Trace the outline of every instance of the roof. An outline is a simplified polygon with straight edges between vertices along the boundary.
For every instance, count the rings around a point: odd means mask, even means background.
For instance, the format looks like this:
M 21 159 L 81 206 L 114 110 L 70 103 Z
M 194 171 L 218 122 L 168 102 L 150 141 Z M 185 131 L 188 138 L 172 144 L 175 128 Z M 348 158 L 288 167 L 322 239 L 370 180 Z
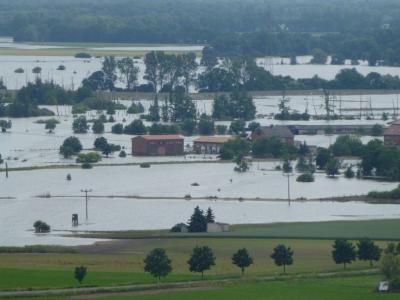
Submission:
M 393 120 L 395 121 L 388 123 L 391 125 L 400 125 L 400 121 L 398 118 L 397 120 Z
M 179 140 L 183 140 L 183 137 L 179 135 L 139 135 L 135 137 L 132 139 L 138 138 L 142 138 L 146 140 Z
M 292 132 L 289 128 L 288 126 L 278 125 L 274 126 L 272 125 L 270 126 L 263 126 L 258 129 L 259 130 L 261 130 L 261 134 L 268 137 L 269 136 L 274 136 L 282 138 L 293 138 L 294 136 Z
M 232 136 L 201 136 L 197 138 L 192 142 L 207 143 L 224 143 L 233 138 Z
M 393 123 L 384 131 L 384 136 L 400 136 L 400 127 L 400 122 L 398 121 L 397 121 Z

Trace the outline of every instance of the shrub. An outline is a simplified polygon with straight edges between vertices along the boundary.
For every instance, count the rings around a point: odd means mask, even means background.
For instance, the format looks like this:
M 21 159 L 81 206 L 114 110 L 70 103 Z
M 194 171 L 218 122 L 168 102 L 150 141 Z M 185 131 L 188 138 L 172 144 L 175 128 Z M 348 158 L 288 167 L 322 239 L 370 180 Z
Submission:
M 81 167 L 83 169 L 92 169 L 93 167 L 90 163 L 86 163 L 86 162 L 82 164 Z
M 37 220 L 33 225 L 34 228 L 36 233 L 46 233 L 50 232 L 51 229 L 49 225 L 46 223 L 40 220 Z
M 101 156 L 96 152 L 90 152 L 86 154 L 79 154 L 79 155 L 76 160 L 77 163 L 96 163 L 101 160 Z
M 89 53 L 79 52 L 81 53 L 77 53 L 73 56 L 76 58 L 84 58 L 88 59 L 92 57 L 91 56 Z
M 148 163 L 141 163 L 140 166 L 142 168 L 149 168 L 152 166 Z
M 298 182 L 314 182 L 315 179 L 314 178 L 313 174 L 309 173 L 305 173 L 300 175 L 299 175 L 296 180 Z

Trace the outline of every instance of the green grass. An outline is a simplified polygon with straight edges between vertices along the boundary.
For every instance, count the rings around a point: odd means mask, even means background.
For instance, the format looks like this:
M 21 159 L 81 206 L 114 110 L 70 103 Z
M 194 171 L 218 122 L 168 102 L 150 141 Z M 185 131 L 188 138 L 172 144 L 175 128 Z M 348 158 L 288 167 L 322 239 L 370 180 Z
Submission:
M 88 266 L 88 276 L 85 285 L 137 284 L 155 282 L 152 278 L 143 271 L 143 259 L 150 250 L 158 247 L 165 248 L 168 256 L 172 259 L 173 272 L 167 277 L 167 281 L 197 280 L 199 275 L 188 272 L 187 261 L 194 246 L 199 245 L 207 245 L 212 248 L 216 257 L 216 265 L 205 274 L 208 279 L 238 277 L 241 271 L 231 263 L 232 254 L 241 248 L 246 247 L 254 259 L 254 264 L 246 270 L 245 278 L 254 278 L 262 276 L 274 276 L 282 274 L 282 268 L 275 266 L 270 256 L 274 247 L 281 243 L 291 246 L 294 250 L 294 264 L 286 268 L 289 274 L 342 271 L 343 267 L 334 263 L 331 256 L 332 241 L 326 240 L 290 240 L 268 239 L 213 239 L 199 238 L 197 239 L 139 239 L 96 246 L 96 251 L 114 254 L 56 254 L 52 253 L 42 254 L 1 254 L 0 259 L 0 290 L 33 289 L 48 287 L 63 287 L 76 286 L 73 276 L 74 268 L 81 265 Z M 369 262 L 358 261 L 349 266 L 349 270 L 369 269 Z M 380 247 L 385 247 L 387 242 L 380 242 Z
M 380 279 L 378 276 L 363 276 L 359 277 L 321 279 L 287 280 L 283 281 L 250 283 L 243 283 L 218 287 L 212 287 L 204 289 L 175 291 L 153 291 L 127 294 L 99 295 L 91 295 L 90 298 L 109 300 L 123 300 L 127 299 L 144 300 L 229 300 L 243 300 L 247 299 L 256 300 L 335 300 L 339 299 L 344 300 L 378 300 L 383 299 L 388 300 L 400 298 L 400 294 L 380 294 L 374 291 Z M 44 298 L 33 298 L 38 300 L 47 299 L 72 299 L 69 297 L 48 297 Z M 74 296 L 74 299 L 86 299 L 86 297 L 78 297 Z
M 311 222 L 285 223 L 262 224 L 234 225 L 230 227 L 230 232 L 218 233 L 184 234 L 169 233 L 167 230 L 153 231 L 133 231 L 105 232 L 89 233 L 83 234 L 84 237 L 95 238 L 102 238 L 131 239 L 148 237 L 149 238 L 163 238 L 167 237 L 172 238 L 191 238 L 195 237 L 214 238 L 263 238 L 308 239 L 327 239 L 331 240 L 337 238 L 358 239 L 366 237 L 378 240 L 400 240 L 400 219 L 387 219 L 385 220 L 347 221 Z
M 156 283 L 155 282 L 154 278 L 147 273 L 121 272 L 97 272 L 90 271 L 90 266 L 88 273 L 82 285 L 79 285 L 73 276 L 73 269 L 69 270 L 54 270 L 32 269 L 13 269 L 1 268 L 0 271 L 1 276 L 0 283 L 0 290 L 20 290 L 35 289 L 58 288 L 63 288 L 85 286 L 105 286 L 118 285 Z M 163 281 L 166 282 L 188 281 L 201 280 L 200 276 L 188 274 L 172 274 Z
M 270 224 L 248 225 L 237 225 L 232 227 L 232 231 L 226 235 L 271 237 L 290 238 L 304 238 L 327 239 L 343 238 L 354 239 L 368 237 L 372 239 L 387 240 L 400 240 L 400 232 L 398 229 L 400 226 L 400 219 L 391 219 L 387 220 L 350 221 L 315 222 L 305 223 L 280 223 Z

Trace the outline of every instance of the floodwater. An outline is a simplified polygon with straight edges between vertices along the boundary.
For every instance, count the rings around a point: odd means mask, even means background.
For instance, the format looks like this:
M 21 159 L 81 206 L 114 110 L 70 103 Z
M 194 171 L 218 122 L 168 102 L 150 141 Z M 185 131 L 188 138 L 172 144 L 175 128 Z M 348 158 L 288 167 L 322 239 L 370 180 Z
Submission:
M 210 207 L 214 210 L 218 221 L 234 224 L 241 223 L 258 223 L 341 220 L 396 218 L 400 217 L 400 205 L 376 205 L 354 202 L 345 203 L 331 202 L 304 202 L 294 201 L 289 208 L 287 201 L 277 201 L 267 202 L 257 201 L 191 200 L 157 200 L 157 197 L 182 197 L 188 193 L 193 197 L 248 197 L 274 198 L 287 199 L 287 179 L 279 171 L 270 171 L 277 163 L 254 163 L 249 172 L 242 174 L 235 173 L 233 169 L 234 165 L 229 163 L 153 165 L 148 169 L 143 169 L 137 166 L 99 167 L 89 170 L 75 169 L 24 171 L 11 173 L 7 180 L 4 175 L 0 177 L 0 196 L 13 198 L 0 200 L 0 225 L 3 229 L 0 235 L 0 244 L 5 245 L 44 244 L 63 244 L 72 245 L 94 242 L 90 240 L 58 237 L 56 231 L 49 235 L 36 235 L 30 230 L 34 222 L 39 219 L 48 222 L 54 230 L 68 231 L 75 229 L 71 227 L 71 216 L 74 212 L 79 214 L 81 224 L 77 230 L 131 230 L 168 228 L 179 222 L 186 222 L 196 205 L 204 209 Z M 294 177 L 290 178 L 292 198 L 306 197 L 313 198 L 361 194 L 373 190 L 387 190 L 395 187 L 396 183 L 385 183 L 342 178 L 330 179 L 323 174 L 316 174 L 316 181 L 312 183 L 296 183 Z M 104 197 L 89 199 L 89 221 L 85 223 L 85 203 L 81 189 L 93 189 L 91 195 Z M 156 197 L 156 200 L 141 200 L 125 198 L 109 198 L 104 196 L 136 196 Z M 55 196 L 72 196 L 57 198 L 36 198 L 44 194 Z M 67 182 L 66 177 L 69 172 L 73 180 Z M 199 183 L 198 187 L 190 185 L 195 182 Z
M 0 57 L 0 78 L 3 78 L 6 84 L 9 89 L 19 89 L 27 83 L 34 81 L 37 75 L 32 73 L 32 69 L 37 66 L 42 68 L 41 79 L 48 81 L 52 80 L 68 89 L 77 89 L 81 84 L 82 80 L 92 73 L 101 69 L 102 58 L 80 59 L 69 56 L 18 56 L 6 55 Z M 400 75 L 400 67 L 371 67 L 362 62 L 358 66 L 344 65 L 315 65 L 309 64 L 310 57 L 299 57 L 299 65 L 292 65 L 285 59 L 274 57 L 257 59 L 258 64 L 275 75 L 291 76 L 296 79 L 301 78 L 310 78 L 316 75 L 325 79 L 333 79 L 340 70 L 346 68 L 356 68 L 361 74 L 365 75 L 371 72 L 376 72 L 384 75 L 388 74 L 398 76 Z M 202 46 L 137 46 L 133 47 L 105 47 L 93 48 L 93 50 L 127 50 L 132 51 L 136 50 L 141 51 L 159 50 L 170 51 L 199 51 Z M 145 67 L 142 59 L 135 59 L 136 63 L 140 70 L 138 84 L 147 83 L 143 78 Z M 59 46 L 25 45 L 26 49 L 39 49 Z M 59 65 L 64 65 L 67 70 L 61 71 L 57 70 Z M 14 73 L 17 68 L 23 68 L 25 73 Z M 117 82 L 116 87 L 125 87 L 121 82 Z M 192 85 L 191 92 L 195 92 L 196 88 Z

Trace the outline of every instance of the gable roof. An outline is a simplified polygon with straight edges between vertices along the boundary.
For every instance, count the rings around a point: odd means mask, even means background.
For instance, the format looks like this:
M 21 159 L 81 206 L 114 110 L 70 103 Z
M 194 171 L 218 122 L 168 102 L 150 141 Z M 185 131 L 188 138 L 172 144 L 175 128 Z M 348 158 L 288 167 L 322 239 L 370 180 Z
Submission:
M 269 126 L 263 126 L 255 130 L 257 134 L 261 134 L 267 137 L 276 136 L 274 137 L 287 138 L 293 138 L 294 136 L 292 132 L 289 128 L 288 126 L 280 125 L 273 125 Z
M 400 136 L 400 121 L 396 121 L 392 123 L 391 124 L 384 132 L 384 136 Z
M 131 139 L 139 138 L 143 138 L 143 139 L 151 141 L 152 140 L 183 140 L 183 137 L 179 135 L 139 135 Z
M 209 143 L 224 143 L 233 138 L 232 136 L 201 136 L 197 138 L 192 142 Z

